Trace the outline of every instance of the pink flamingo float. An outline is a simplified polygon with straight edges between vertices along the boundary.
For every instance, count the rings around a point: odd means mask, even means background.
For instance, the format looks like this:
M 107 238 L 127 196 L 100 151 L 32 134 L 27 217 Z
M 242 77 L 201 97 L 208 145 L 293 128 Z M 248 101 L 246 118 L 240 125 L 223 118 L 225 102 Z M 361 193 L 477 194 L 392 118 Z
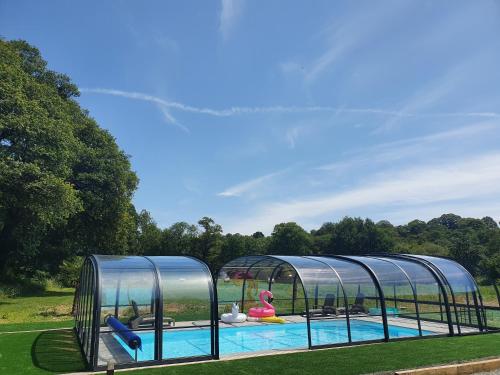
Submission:
M 264 307 L 253 307 L 249 309 L 248 315 L 251 317 L 260 318 L 271 317 L 275 316 L 275 308 L 263 298 L 266 296 L 273 299 L 273 295 L 270 291 L 266 290 L 262 290 L 259 294 L 259 299 L 261 303 Z

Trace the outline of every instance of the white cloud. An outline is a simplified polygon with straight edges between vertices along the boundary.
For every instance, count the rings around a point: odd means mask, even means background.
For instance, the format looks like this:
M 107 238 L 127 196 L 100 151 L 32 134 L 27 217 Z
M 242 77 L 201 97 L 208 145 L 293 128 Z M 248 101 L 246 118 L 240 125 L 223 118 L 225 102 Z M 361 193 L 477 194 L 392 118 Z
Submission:
M 232 186 L 226 189 L 222 192 L 217 194 L 219 196 L 226 197 L 230 197 L 241 196 L 244 194 L 251 194 L 255 193 L 255 190 L 259 188 L 266 182 L 268 182 L 279 175 L 283 174 L 287 170 L 280 171 L 264 175 L 241 183 Z
M 316 168 L 318 170 L 331 171 L 340 173 L 351 169 L 357 167 L 370 164 L 371 165 L 392 162 L 410 157 L 429 153 L 436 144 L 442 145 L 444 142 L 456 139 L 470 138 L 479 135 L 500 130 L 500 124 L 495 122 L 486 122 L 465 126 L 459 128 L 418 137 L 408 138 L 401 140 L 379 144 L 370 148 L 366 148 L 344 160 L 320 166 Z
M 468 72 L 473 65 L 476 57 L 459 64 L 446 72 L 440 77 L 434 80 L 424 88 L 417 91 L 408 99 L 399 112 L 403 116 L 399 117 L 393 117 L 377 130 L 377 132 L 390 130 L 396 126 L 402 117 L 407 113 L 417 113 L 428 108 L 431 108 L 445 98 L 451 93 L 456 92 L 458 87 L 465 79 L 469 78 Z
M 244 4 L 244 0 L 221 0 L 221 8 L 219 22 L 219 29 L 221 33 L 224 40 L 228 40 L 231 36 L 232 30 L 233 30 L 238 19 L 241 15 L 243 8 Z
M 307 83 L 315 81 L 324 73 L 330 70 L 333 65 L 357 48 L 366 43 L 378 32 L 382 30 L 386 25 L 391 24 L 388 21 L 401 11 L 401 4 L 393 4 L 390 8 L 378 7 L 367 7 L 364 11 L 351 14 L 340 20 L 334 19 L 331 23 L 321 34 L 326 37 L 326 48 L 320 56 L 310 62 L 305 70 L 304 78 Z
M 174 125 L 183 131 L 190 134 L 190 130 L 185 126 L 179 123 L 170 113 L 168 109 L 164 106 L 158 103 L 158 107 L 162 113 L 166 122 Z
M 500 153 L 493 153 L 454 162 L 438 165 L 430 164 L 394 173 L 379 175 L 367 181 L 361 186 L 346 190 L 329 194 L 316 198 L 306 198 L 277 203 L 265 203 L 255 214 L 238 221 L 233 219 L 228 225 L 228 229 L 232 232 L 249 233 L 258 230 L 269 232 L 276 223 L 291 221 L 309 220 L 326 215 L 347 215 L 351 210 L 361 208 L 397 206 L 404 207 L 410 205 L 416 206 L 467 199 L 474 205 L 476 200 L 500 195 Z
M 500 113 L 494 112 L 475 112 L 417 113 L 405 112 L 375 108 L 355 108 L 324 106 L 270 106 L 260 107 L 238 106 L 221 109 L 215 109 L 204 107 L 196 107 L 174 101 L 170 101 L 148 94 L 113 89 L 101 88 L 83 88 L 79 90 L 83 93 L 104 94 L 151 102 L 160 105 L 169 109 L 184 112 L 220 117 L 227 117 L 247 114 L 286 113 L 333 113 L 337 114 L 346 113 L 368 114 L 384 116 L 407 117 L 468 117 L 491 118 L 500 118 Z

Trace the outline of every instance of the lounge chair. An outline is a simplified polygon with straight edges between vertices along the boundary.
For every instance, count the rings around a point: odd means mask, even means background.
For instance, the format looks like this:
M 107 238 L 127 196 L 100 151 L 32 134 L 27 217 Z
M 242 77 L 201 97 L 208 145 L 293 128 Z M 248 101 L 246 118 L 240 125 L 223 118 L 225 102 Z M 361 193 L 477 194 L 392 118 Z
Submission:
M 132 300 L 130 301 L 134 314 L 134 316 L 130 318 L 128 324 L 131 329 L 136 329 L 140 326 L 147 326 L 149 325 L 154 326 L 155 322 L 155 314 L 150 313 L 142 315 L 140 315 L 139 309 L 136 300 Z M 168 317 L 164 317 L 163 319 L 164 325 L 166 322 L 168 326 L 175 326 L 175 319 Z
M 337 314 L 337 310 L 335 306 L 336 298 L 335 294 L 329 293 L 330 294 L 326 294 L 324 302 L 322 306 L 318 308 L 310 309 L 309 310 L 309 316 L 322 316 L 335 315 Z M 308 314 L 304 311 L 302 315 L 306 315 Z
M 357 295 L 353 304 L 349 306 L 349 314 L 353 314 L 366 313 L 368 312 L 368 309 L 364 306 L 364 302 L 365 296 L 363 293 L 359 292 Z

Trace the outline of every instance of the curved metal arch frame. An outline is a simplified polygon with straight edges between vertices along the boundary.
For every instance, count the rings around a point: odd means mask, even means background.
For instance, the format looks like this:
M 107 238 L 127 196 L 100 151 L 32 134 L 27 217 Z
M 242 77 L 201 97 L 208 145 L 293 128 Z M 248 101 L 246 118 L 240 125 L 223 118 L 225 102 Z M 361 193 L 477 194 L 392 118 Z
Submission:
M 75 321 L 74 329 L 78 331 L 77 326 L 83 319 L 82 303 L 93 302 L 92 324 L 90 331 L 89 359 L 84 355 L 87 365 L 93 369 L 98 369 L 97 362 L 97 356 L 99 345 L 100 318 L 101 312 L 102 290 L 101 280 L 102 274 L 99 262 L 94 255 L 87 256 L 80 272 L 80 279 L 87 270 L 84 265 L 89 264 L 92 271 L 92 280 L 89 288 L 95 289 L 89 295 L 88 300 L 83 301 L 80 288 L 76 304 L 78 311 Z M 458 335 L 461 334 L 453 288 L 440 268 L 428 260 L 403 254 L 371 254 L 366 256 L 391 263 L 403 271 L 411 286 L 415 296 L 415 289 L 408 274 L 398 265 L 390 261 L 390 258 L 412 262 L 420 265 L 429 271 L 436 281 L 443 295 L 450 335 L 454 336 L 454 330 L 448 294 L 445 285 L 448 286 L 452 299 L 457 320 Z M 217 276 L 211 272 L 206 263 L 195 257 L 185 256 L 199 262 L 208 273 L 211 304 L 211 341 L 212 359 L 219 359 L 218 320 Z M 340 255 L 329 255 L 324 257 L 329 257 L 357 264 L 368 272 L 379 294 L 382 312 L 382 317 L 384 328 L 384 342 L 389 340 L 387 317 L 385 302 L 385 298 L 380 281 L 372 268 L 359 260 Z M 304 285 L 301 273 L 294 265 L 278 256 L 268 255 L 260 255 L 258 260 L 250 265 L 245 273 L 244 284 L 249 270 L 259 262 L 265 259 L 273 259 L 279 261 L 273 270 L 273 274 L 280 267 L 287 263 L 296 273 L 295 278 L 299 278 L 304 292 L 307 317 L 308 345 L 310 349 L 314 348 L 311 343 L 311 332 L 309 314 L 309 297 Z M 156 320 L 155 331 L 160 333 L 158 345 L 155 342 L 155 361 L 141 361 L 140 365 L 182 362 L 187 360 L 162 360 L 162 345 L 161 341 L 163 327 L 158 330 L 157 324 L 162 325 L 162 320 Z M 149 257 L 141 256 L 153 264 L 157 286 L 157 314 L 163 313 L 162 299 L 161 276 L 157 266 Z M 475 301 L 477 314 L 480 307 L 483 313 L 485 328 L 486 326 L 486 318 L 481 294 L 473 277 L 461 266 L 457 263 L 467 274 L 476 287 L 477 295 L 479 302 Z M 301 256 L 306 259 L 314 260 L 327 266 L 334 271 L 342 288 L 345 300 L 346 296 L 343 282 L 336 270 L 327 263 L 313 257 Z M 417 312 L 420 336 L 421 335 L 420 320 Z M 119 367 L 135 367 L 135 365 L 127 364 Z M 83 355 L 83 346 L 79 336 L 78 337 Z M 479 318 L 478 322 L 481 326 L 484 322 Z M 191 361 L 196 361 L 196 358 L 190 358 Z M 349 323 L 349 316 L 345 317 Z M 348 326 L 348 332 L 350 337 L 350 330 Z M 446 257 L 439 258 L 450 260 Z M 485 331 L 480 327 L 481 332 Z
M 449 289 L 450 291 L 453 307 L 455 316 L 458 335 L 461 335 L 461 328 L 460 321 L 457 308 L 457 305 L 453 288 L 444 274 L 441 270 L 441 269 L 431 262 L 425 259 L 409 255 L 407 256 L 418 260 L 422 263 L 426 263 L 438 273 Z
M 82 286 L 80 282 L 78 293 L 78 300 L 77 304 L 78 314 L 75 318 L 75 325 L 74 329 L 77 334 L 77 338 L 80 345 L 80 349 L 87 366 L 91 368 L 94 366 L 95 348 L 96 337 L 95 332 L 96 318 L 97 314 L 94 308 L 92 313 L 85 316 L 82 315 L 87 304 L 92 303 L 92 307 L 96 307 L 96 293 L 91 294 L 89 289 L 93 286 L 95 291 L 98 280 L 98 268 L 95 259 L 89 255 L 84 261 L 80 273 L 80 280 L 84 279 L 86 283 L 92 282 L 90 285 L 84 285 L 85 291 L 87 297 L 82 299 Z M 92 317 L 92 326 L 89 322 L 88 330 L 90 335 L 91 336 L 85 349 L 83 341 L 82 343 L 81 331 L 85 326 L 84 318 L 85 320 L 89 318 Z M 92 280 L 88 280 L 90 276 L 92 276 Z M 79 327 L 76 326 L 78 321 Z M 90 275 L 90 270 L 93 273 Z
M 207 264 L 201 260 L 195 257 L 191 256 L 184 256 L 194 260 L 204 267 L 206 272 L 209 277 L 209 292 L 211 300 L 211 310 L 210 308 L 211 316 L 211 354 L 214 359 L 219 359 L 219 345 L 218 330 L 219 326 L 218 313 L 218 304 L 217 291 L 216 284 L 214 280 L 214 276 L 211 271 Z
M 376 259 L 378 260 L 387 262 L 393 265 L 399 269 L 405 276 L 412 290 L 412 292 L 414 297 L 414 301 L 417 319 L 417 323 L 419 332 L 419 336 L 422 337 L 421 321 L 420 320 L 419 309 L 417 299 L 417 294 L 414 286 L 409 276 L 405 270 L 397 264 L 390 261 L 390 260 L 378 257 L 376 257 L 370 256 L 370 258 Z
M 483 332 L 485 327 L 487 327 L 486 315 L 484 309 L 482 297 L 480 290 L 474 278 L 466 268 L 459 263 L 452 259 L 448 257 L 442 256 L 430 256 L 432 257 L 450 261 L 456 266 L 462 270 L 468 277 L 475 287 L 476 290 L 473 294 L 474 301 L 475 305 L 476 314 L 480 331 Z M 439 266 L 435 265 L 432 261 L 417 257 L 413 257 L 411 258 L 421 259 L 428 262 L 440 272 L 446 280 L 451 290 L 452 290 L 451 284 L 448 281 L 445 274 L 440 270 Z M 457 325 L 460 331 L 460 325 L 458 322 L 458 316 L 457 318 Z M 484 319 L 484 323 L 481 318 L 481 314 Z M 456 304 L 454 300 L 455 309 L 456 311 Z M 481 309 L 481 313 L 480 313 L 478 309 Z M 479 298 L 479 304 L 477 299 L 477 298 Z M 475 295 L 477 292 L 477 296 Z
M 85 268 L 84 266 L 87 259 L 86 257 L 80 270 L 79 283 L 76 290 L 77 294 L 77 298 L 76 305 L 75 303 L 77 313 L 75 316 L 74 328 L 79 335 L 80 327 L 76 326 L 81 322 L 81 303 L 82 301 L 81 296 L 82 288 L 81 281 L 83 278 Z
M 92 369 L 96 369 L 98 366 L 98 355 L 97 355 L 99 348 L 100 324 L 101 309 L 102 295 L 102 284 L 101 271 L 99 263 L 94 255 L 90 255 L 89 257 L 91 260 L 95 269 L 96 279 L 96 287 L 94 290 L 95 307 L 94 330 L 93 341 L 94 354 L 91 358 L 92 362 Z
M 464 271 L 465 274 L 469 276 L 470 281 L 475 285 L 476 291 L 473 292 L 474 301 L 476 305 L 476 313 L 480 330 L 482 333 L 487 326 L 488 328 L 486 315 L 485 311 L 481 292 L 474 278 L 470 272 L 464 267 L 459 263 L 450 258 L 438 256 L 434 256 L 437 258 L 440 258 L 452 261 L 460 268 Z M 477 307 L 480 307 L 482 315 L 477 309 Z M 476 299 L 476 293 L 479 300 L 479 305 Z M 484 323 L 481 319 L 481 315 L 484 319 Z
M 306 289 L 303 282 L 303 278 L 298 269 L 292 264 L 284 260 L 279 257 L 271 255 L 258 255 L 259 259 L 250 265 L 244 275 L 244 279 L 242 289 L 242 297 L 244 297 L 244 293 L 247 277 L 246 277 L 251 268 L 258 263 L 266 259 L 272 259 L 280 261 L 279 265 L 286 263 L 293 269 L 294 269 L 299 278 L 304 292 L 306 313 L 306 318 L 308 341 L 308 348 L 312 349 L 311 327 L 310 323 L 309 304 L 309 297 Z M 244 298 L 242 298 L 242 310 L 244 303 Z M 245 258 L 246 257 L 241 257 L 234 260 Z M 221 270 L 225 267 L 223 266 Z
M 326 265 L 327 266 L 334 272 L 338 280 L 341 287 L 344 298 L 344 302 L 346 315 L 346 321 L 348 333 L 348 343 L 352 343 L 352 338 L 350 324 L 349 308 L 348 301 L 343 282 L 340 276 L 335 268 L 326 262 L 323 261 L 313 257 L 305 256 L 305 258 L 311 259 L 319 262 Z
M 370 266 L 356 259 L 341 255 L 327 255 L 330 257 L 350 261 L 351 263 L 355 263 L 363 267 L 370 275 L 379 294 L 381 307 L 383 325 L 384 333 L 384 341 L 389 341 L 389 333 L 387 315 L 385 300 L 385 296 L 382 289 L 380 281 L 375 273 Z
M 454 337 L 454 330 L 451 309 L 449 302 L 449 298 L 448 294 L 446 290 L 445 283 L 450 287 L 448 281 L 447 280 L 442 273 L 429 263 L 426 262 L 419 258 L 414 257 L 406 255 L 398 254 L 388 254 L 383 256 L 391 257 L 396 259 L 407 260 L 423 266 L 425 268 L 432 274 L 440 288 L 444 300 L 449 330 L 449 335 Z M 452 298 L 454 305 L 455 314 L 457 313 L 452 289 L 450 288 L 450 292 L 452 293 Z M 458 315 L 456 315 L 458 331 L 458 335 L 460 332 L 458 321 Z
M 159 270 L 155 262 L 146 256 L 136 256 L 136 257 L 145 259 L 152 264 L 156 282 L 155 303 L 156 308 L 155 315 L 155 333 L 158 342 L 155 341 L 155 359 L 136 363 L 116 364 L 114 368 L 130 368 L 148 365 L 152 365 L 174 363 L 180 363 L 188 361 L 196 361 L 210 359 L 219 359 L 217 303 L 217 295 L 212 273 L 206 264 L 198 258 L 190 256 L 181 256 L 183 257 L 193 259 L 202 265 L 208 273 L 209 290 L 211 301 L 211 347 L 212 355 L 177 359 L 162 359 L 162 349 L 163 315 L 158 316 L 159 312 L 163 313 L 163 299 L 158 296 L 162 296 L 161 277 Z M 84 356 L 88 366 L 93 370 L 103 369 L 105 367 L 97 365 L 98 356 L 100 325 L 102 294 L 101 270 L 99 262 L 94 255 L 88 255 L 85 261 L 90 260 L 94 271 L 94 291 L 93 296 L 94 302 L 91 344 L 91 349 L 90 362 L 86 360 L 86 356 Z M 159 332 L 157 325 L 162 325 Z M 83 348 L 80 342 L 80 346 L 83 353 Z
M 99 338 L 100 317 L 101 313 L 101 274 L 99 266 L 97 261 L 94 256 L 90 257 L 94 271 L 94 305 L 93 330 L 92 338 L 91 347 L 90 359 L 92 360 L 92 365 L 94 368 L 97 366 Z
M 82 299 L 82 286 L 81 281 L 78 290 L 78 300 L 76 304 L 77 314 L 75 317 L 75 324 L 74 328 L 82 355 L 88 368 L 94 369 L 97 362 L 97 356 L 98 340 L 100 307 L 97 309 L 99 298 L 98 290 L 99 288 L 99 268 L 95 259 L 93 256 L 87 256 L 82 265 L 80 273 L 80 280 L 84 280 L 91 285 L 84 285 L 86 294 L 88 294 L 86 298 Z M 91 318 L 92 322 L 88 321 L 88 330 L 90 337 L 85 349 L 82 341 L 81 332 L 85 325 L 84 321 Z M 87 304 L 91 304 L 92 311 L 85 316 L 82 315 Z M 91 281 L 88 277 L 92 277 Z M 90 292 L 93 288 L 93 293 Z
M 143 256 L 153 265 L 155 272 L 155 305 L 155 343 L 154 347 L 155 349 L 154 360 L 162 360 L 163 350 L 163 290 L 161 282 L 161 276 L 160 271 L 158 267 L 154 261 L 147 256 Z

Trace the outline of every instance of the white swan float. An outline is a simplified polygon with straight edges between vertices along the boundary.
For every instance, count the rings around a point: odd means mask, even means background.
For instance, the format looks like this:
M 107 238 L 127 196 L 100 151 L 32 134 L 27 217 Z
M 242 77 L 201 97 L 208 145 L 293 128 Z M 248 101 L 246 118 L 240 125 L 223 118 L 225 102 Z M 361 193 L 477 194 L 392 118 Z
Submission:
M 231 313 L 226 313 L 221 315 L 221 321 L 225 323 L 240 323 L 245 322 L 247 318 L 246 314 L 242 313 L 239 313 L 239 307 L 237 303 L 233 303 Z

